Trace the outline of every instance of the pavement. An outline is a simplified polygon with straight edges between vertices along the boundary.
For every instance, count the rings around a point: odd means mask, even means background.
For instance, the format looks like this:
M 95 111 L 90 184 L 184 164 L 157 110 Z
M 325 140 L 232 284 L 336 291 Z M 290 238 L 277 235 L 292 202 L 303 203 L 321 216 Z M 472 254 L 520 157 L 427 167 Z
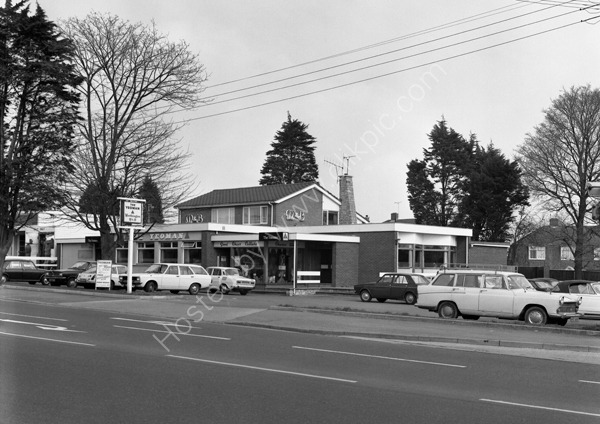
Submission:
M 585 363 L 600 365 L 600 326 L 571 324 L 566 327 L 553 326 L 533 327 L 510 321 L 506 322 L 488 321 L 442 320 L 436 317 L 413 316 L 404 314 L 367 312 L 335 307 L 335 295 L 291 296 L 280 295 L 267 306 L 248 307 L 239 305 L 260 305 L 259 293 L 253 293 L 258 298 L 248 302 L 249 297 L 212 297 L 203 292 L 197 296 L 149 294 L 80 290 L 7 284 L 0 287 L 0 299 L 97 310 L 167 319 L 180 323 L 185 329 L 187 324 L 200 321 L 278 330 L 370 339 L 374 342 L 419 344 L 428 346 Z

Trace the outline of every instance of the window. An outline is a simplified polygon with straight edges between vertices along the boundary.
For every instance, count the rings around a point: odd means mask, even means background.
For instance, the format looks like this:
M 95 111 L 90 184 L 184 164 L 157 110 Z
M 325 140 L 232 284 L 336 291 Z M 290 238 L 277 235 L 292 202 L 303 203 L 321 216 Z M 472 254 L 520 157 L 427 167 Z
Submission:
M 243 224 L 246 225 L 268 224 L 268 206 L 253 206 L 251 207 L 243 207 Z
M 139 242 L 138 245 L 138 263 L 154 263 L 154 242 Z
M 561 260 L 566 261 L 570 261 L 574 260 L 574 257 L 572 252 L 569 246 L 561 246 L 561 250 L 560 252 L 561 256 Z
M 183 254 L 184 254 L 184 258 L 183 262 L 190 264 L 201 264 L 201 255 L 202 251 L 201 246 L 201 242 L 199 241 L 197 242 L 184 242 L 183 245 L 184 249 Z
M 454 274 L 440 274 L 435 280 L 432 284 L 432 285 L 439 286 L 453 286 L 454 282 Z
M 338 211 L 330 211 L 324 210 L 323 213 L 323 225 L 338 225 L 339 222 L 338 217 Z
M 215 223 L 226 224 L 235 224 L 235 208 L 217 208 L 211 210 L 211 222 Z
M 160 242 L 161 250 L 161 262 L 168 263 L 177 263 L 178 251 L 177 246 L 177 242 Z
M 529 259 L 532 260 L 545 260 L 545 247 L 541 246 L 529 246 Z

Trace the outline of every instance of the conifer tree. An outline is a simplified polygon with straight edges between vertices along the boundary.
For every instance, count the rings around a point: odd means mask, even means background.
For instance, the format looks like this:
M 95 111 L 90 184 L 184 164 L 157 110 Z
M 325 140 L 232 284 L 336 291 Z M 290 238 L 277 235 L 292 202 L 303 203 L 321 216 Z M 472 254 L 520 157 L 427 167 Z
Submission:
M 262 177 L 259 182 L 260 185 L 287 184 L 302 182 L 313 182 L 318 180 L 318 168 L 314 154 L 316 139 L 307 132 L 308 125 L 292 118 L 288 111 L 288 119 L 283 124 L 281 129 L 276 134 L 274 140 L 271 144 L 272 149 L 267 152 L 267 157 L 261 171 Z

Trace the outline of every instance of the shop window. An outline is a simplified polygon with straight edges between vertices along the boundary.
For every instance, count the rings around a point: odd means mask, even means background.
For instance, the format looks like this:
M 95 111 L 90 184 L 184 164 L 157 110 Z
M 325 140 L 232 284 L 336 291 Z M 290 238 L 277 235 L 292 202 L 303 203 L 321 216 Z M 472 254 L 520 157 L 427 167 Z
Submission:
M 161 254 L 161 262 L 166 263 L 178 263 L 178 242 L 160 242 Z
M 411 258 L 412 260 L 412 245 L 403 245 L 398 247 L 398 263 L 397 268 L 401 269 L 404 268 L 412 268 L 413 264 Z
M 251 207 L 243 207 L 243 225 L 251 225 L 268 224 L 268 206 L 253 206 Z
M 183 245 L 184 249 L 183 254 L 184 252 L 184 263 L 193 264 L 201 264 L 201 255 L 202 251 L 201 246 L 201 242 L 184 242 Z
M 339 214 L 338 211 L 330 211 L 324 210 L 323 213 L 323 225 L 338 225 L 339 221 L 338 218 Z
M 545 260 L 545 247 L 541 246 L 529 246 L 528 251 L 529 249 L 529 259 L 532 260 Z
M 116 253 L 116 262 L 120 264 L 127 263 L 128 263 L 128 249 L 126 248 L 117 248 Z
M 235 208 L 216 208 L 211 210 L 211 222 L 215 223 L 224 224 L 235 224 Z
M 155 263 L 154 246 L 154 242 L 139 242 L 138 245 L 138 263 Z
M 574 260 L 574 256 L 569 246 L 561 246 L 561 253 L 560 251 L 562 261 L 572 261 Z

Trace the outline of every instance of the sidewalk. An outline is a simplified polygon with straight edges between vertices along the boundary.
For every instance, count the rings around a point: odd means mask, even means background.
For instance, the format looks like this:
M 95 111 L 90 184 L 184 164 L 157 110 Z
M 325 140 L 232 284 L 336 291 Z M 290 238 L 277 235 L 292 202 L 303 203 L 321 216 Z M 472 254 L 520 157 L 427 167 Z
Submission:
M 501 323 L 493 322 L 454 320 L 382 313 L 371 313 L 299 306 L 269 306 L 265 308 L 239 307 L 224 303 L 208 305 L 202 309 L 200 304 L 191 302 L 189 297 L 177 296 L 112 294 L 104 292 L 63 290 L 5 285 L 0 288 L 0 298 L 29 302 L 52 304 L 68 307 L 84 308 L 176 320 L 202 317 L 202 321 L 245 326 L 328 335 L 368 338 L 391 342 L 431 344 L 462 349 L 576 361 L 600 365 L 600 332 L 581 329 L 569 329 L 556 326 L 532 327 L 513 322 Z M 191 305 L 196 305 L 194 316 L 188 316 Z M 310 298 L 304 296 L 301 305 L 311 303 Z M 292 298 L 285 298 L 285 304 L 293 303 Z

